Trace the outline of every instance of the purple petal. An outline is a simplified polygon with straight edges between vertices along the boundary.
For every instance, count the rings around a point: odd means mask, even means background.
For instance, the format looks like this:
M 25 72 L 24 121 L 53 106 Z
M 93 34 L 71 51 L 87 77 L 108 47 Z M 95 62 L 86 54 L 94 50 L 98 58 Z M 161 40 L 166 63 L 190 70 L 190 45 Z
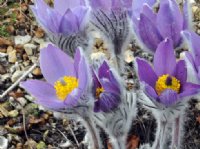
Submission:
M 166 39 L 159 44 L 154 56 L 154 62 L 153 60 L 154 68 L 154 69 L 157 75 L 160 76 L 165 75 L 163 74 L 168 74 L 173 75 L 174 73 L 174 72 L 176 65 L 176 59 L 174 53 L 173 44 L 172 46 L 172 41 L 170 39 Z
M 200 91 L 200 85 L 187 82 L 187 83 L 184 84 L 184 86 L 182 86 L 181 93 L 179 95 L 180 98 L 187 97 L 185 96 L 190 96 L 196 94 Z
M 100 67 L 98 71 L 98 75 L 100 79 L 103 78 L 109 78 L 109 74 L 110 68 L 105 60 Z
M 194 61 L 196 66 L 200 66 L 200 35 L 199 37 L 196 33 L 188 31 L 183 31 L 182 34 L 189 47 L 189 50 L 191 50 L 193 58 L 194 58 Z
M 73 107 L 77 105 L 79 100 L 80 100 L 81 94 L 82 96 L 83 90 L 81 89 L 77 88 L 75 89 L 69 94 L 67 96 L 66 100 L 64 102 L 67 107 Z
M 109 11 L 111 9 L 112 5 L 112 1 L 111 0 L 107 1 L 109 0 L 91 0 L 90 3 L 91 7 L 95 10 L 101 9 L 107 11 Z
M 94 111 L 97 112 L 102 111 L 104 112 L 108 112 L 112 110 L 118 106 L 120 102 L 120 96 L 113 94 L 105 92 L 100 95 L 100 99 L 99 100 L 95 102 Z
M 141 81 L 143 81 L 149 85 L 153 88 L 155 87 L 155 83 L 156 83 L 158 77 L 157 76 L 152 68 L 149 63 L 142 59 L 138 58 L 136 59 L 138 70 L 138 74 Z
M 85 5 L 85 1 L 83 0 L 67 0 L 69 1 L 63 0 L 54 0 L 54 5 L 55 11 L 56 9 L 59 13 L 64 14 L 65 13 L 67 9 L 71 9 L 76 7 L 84 5 L 83 6 Z
M 119 86 L 116 86 L 116 84 L 105 78 L 103 78 L 99 80 L 100 82 L 100 83 L 104 89 L 106 91 L 112 93 L 120 95 L 118 94 L 120 94 L 120 90 Z
M 68 9 L 63 16 L 63 17 L 60 24 L 58 25 L 60 25 L 59 28 L 59 32 L 64 34 L 68 34 L 77 33 L 75 32 L 79 31 L 79 25 L 78 20 L 75 14 L 69 9 Z
M 192 9 L 191 11 L 192 6 L 191 6 L 189 1 L 187 0 L 184 2 L 183 11 L 183 17 L 184 21 L 183 25 L 183 29 L 190 29 L 191 25 L 192 21 L 193 23 L 192 18 Z
M 88 64 L 86 62 L 85 57 L 81 57 L 81 59 L 79 65 L 78 73 L 79 87 L 77 87 L 83 90 L 85 90 L 88 84 L 88 83 L 89 79 L 88 81 L 89 76 L 87 75 L 89 75 L 88 70 L 89 72 Z
M 96 74 L 93 69 L 91 69 L 92 73 L 93 81 L 93 86 L 92 91 L 93 89 L 93 94 L 96 95 L 96 90 L 97 88 L 101 88 L 102 86 L 99 81 Z
M 153 87 L 147 84 L 145 84 L 145 93 L 152 98 L 152 99 L 157 100 L 158 96 Z
M 41 49 L 40 56 L 40 65 L 42 72 L 42 73 L 47 81 L 51 84 L 54 85 L 55 82 L 59 79 L 64 76 L 74 76 L 75 74 L 74 66 L 73 61 L 71 58 L 59 49 L 55 47 L 50 44 L 49 44 L 47 48 Z
M 36 101 L 35 102 L 42 105 L 43 106 L 51 109 L 55 109 L 64 108 L 65 106 L 64 102 L 58 99 L 56 96 L 55 90 L 53 86 L 45 82 L 44 82 L 37 80 L 29 80 L 25 82 L 23 82 L 19 85 L 22 87 L 35 97 L 36 97 Z
M 163 91 L 159 97 L 159 102 L 166 106 L 170 106 L 176 103 L 178 99 L 178 94 L 174 91 L 170 89 L 166 89 L 164 92 Z
M 83 7 L 78 7 L 74 9 L 73 10 L 74 15 L 75 14 L 78 21 L 78 25 L 79 29 L 80 30 L 84 28 L 86 23 L 87 23 L 86 20 L 87 22 L 86 17 L 88 15 L 86 15 L 89 10 L 87 9 L 89 8 Z
M 145 14 L 141 13 L 140 16 L 139 27 L 139 31 L 138 29 L 140 36 L 141 39 L 147 47 L 154 52 L 155 52 L 156 49 L 158 44 L 163 40 L 162 36 L 160 34 L 155 25 L 156 24 L 152 22 L 151 19 L 148 18 Z
M 132 4 L 133 2 L 132 7 L 133 15 L 137 18 L 139 18 L 141 12 L 144 4 L 146 4 L 150 6 L 151 8 L 156 2 L 156 0 L 133 0 Z
M 179 60 L 181 61 L 177 61 L 179 62 L 177 63 L 175 71 L 177 72 L 175 72 L 175 76 L 179 81 L 180 79 L 181 85 L 184 85 L 187 79 L 187 71 L 186 64 L 184 60 Z
M 162 0 L 160 3 L 160 8 L 157 15 L 157 24 L 159 31 L 163 37 L 164 38 L 166 38 L 167 37 L 172 39 L 174 46 L 178 46 L 179 43 L 181 38 L 180 33 L 183 28 L 183 17 L 179 9 L 179 7 L 175 0 Z

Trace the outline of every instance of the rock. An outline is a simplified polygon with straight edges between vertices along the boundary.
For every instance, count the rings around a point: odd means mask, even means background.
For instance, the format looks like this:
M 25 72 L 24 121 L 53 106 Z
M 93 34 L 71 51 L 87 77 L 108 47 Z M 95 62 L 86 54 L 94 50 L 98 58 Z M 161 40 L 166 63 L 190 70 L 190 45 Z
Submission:
M 49 44 L 53 44 L 50 42 L 44 42 L 40 44 L 39 50 L 43 48 L 46 48 Z
M 11 63 L 15 63 L 17 61 L 16 50 L 11 51 L 13 52 L 8 53 L 8 61 Z
M 41 69 L 38 67 L 34 69 L 32 73 L 33 75 L 38 76 L 42 76 Z
M 37 114 L 39 112 L 38 107 L 38 105 L 33 103 L 29 103 L 31 104 L 27 104 L 24 109 L 25 111 L 26 116 L 27 115 L 32 114 Z
M 25 95 L 25 98 L 31 102 L 35 101 L 34 100 L 34 97 L 33 97 L 29 95 Z
M 43 29 L 42 28 L 38 28 L 35 32 L 35 36 L 38 38 L 40 38 L 44 37 L 45 33 Z
M 37 48 L 37 46 L 33 44 L 25 44 L 24 47 L 26 54 L 29 56 L 33 55 L 33 51 Z
M 25 98 L 21 97 L 17 98 L 17 100 L 20 104 L 23 108 L 27 103 L 27 100 Z
M 1 53 L 0 51 L 0 58 L 3 58 L 7 56 L 7 54 L 5 53 Z
M 127 50 L 127 52 L 126 50 L 124 54 L 125 58 L 125 61 L 128 63 L 133 62 L 134 59 L 133 52 L 129 50 Z
M 8 139 L 3 136 L 0 136 L 0 149 L 7 149 L 8 147 Z
M 17 110 L 13 110 L 9 112 L 8 115 L 9 117 L 13 117 L 13 118 L 18 116 L 19 112 Z
M 0 73 L 1 75 L 6 73 L 7 72 L 3 65 L 0 64 Z
M 19 36 L 19 35 L 15 37 L 14 40 L 15 44 L 18 45 L 23 45 L 31 41 L 31 36 L 29 35 L 23 36 Z
M 14 48 L 12 46 L 8 46 L 7 50 L 7 54 L 8 54 L 14 50 Z
M 39 38 L 35 37 L 32 39 L 35 43 L 40 44 L 41 44 L 45 42 L 43 38 Z
M 1 38 L 0 36 L 0 46 L 8 46 L 12 45 L 12 42 L 11 41 L 4 38 Z
M 14 82 L 18 79 L 23 75 L 23 71 L 18 70 L 12 75 L 11 80 L 13 82 Z

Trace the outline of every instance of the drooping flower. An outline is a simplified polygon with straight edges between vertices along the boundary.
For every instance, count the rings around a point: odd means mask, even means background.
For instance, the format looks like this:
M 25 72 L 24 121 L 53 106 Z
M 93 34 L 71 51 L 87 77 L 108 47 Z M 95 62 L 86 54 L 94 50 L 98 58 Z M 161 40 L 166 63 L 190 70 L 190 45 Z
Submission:
M 107 63 L 107 62 L 104 61 L 102 65 L 100 67 L 97 74 L 93 71 L 93 78 L 94 82 L 93 89 L 93 96 L 95 97 L 95 101 L 94 110 L 96 112 L 104 111 L 102 112 L 108 112 L 112 110 L 118 106 L 121 100 L 121 92 L 120 85 L 118 81 L 113 74 L 113 73 Z
M 133 17 L 132 15 L 133 25 L 134 31 L 139 42 L 144 48 L 150 50 L 151 52 L 155 52 L 156 48 L 157 48 L 158 44 L 166 38 L 170 38 L 172 39 L 174 48 L 176 48 L 180 46 L 182 42 L 181 35 L 181 31 L 189 27 L 190 13 L 189 14 L 188 4 L 187 0 L 184 4 L 184 8 L 183 13 L 181 11 L 178 4 L 177 4 L 176 0 L 161 0 L 160 3 L 159 9 L 157 13 L 153 11 L 152 5 L 154 1 L 151 1 L 143 3 L 135 2 L 135 3 L 140 5 L 135 8 L 139 8 L 138 12 L 134 11 L 137 10 L 137 9 L 133 9 Z
M 200 83 L 200 36 L 195 33 L 196 32 L 190 31 L 183 31 L 182 33 L 183 37 L 187 44 L 189 48 L 189 50 L 190 51 L 186 52 L 186 60 L 188 67 L 190 71 L 188 71 L 189 79 L 193 82 Z
M 167 38 L 159 44 L 154 56 L 153 65 L 153 69 L 150 64 L 144 60 L 139 58 L 137 58 L 138 73 L 140 80 L 144 86 L 144 90 L 148 97 L 155 102 L 159 103 L 167 107 L 174 105 L 185 97 L 193 95 L 197 93 L 200 89 L 200 85 L 195 84 L 188 82 L 187 81 L 187 72 L 186 65 L 184 60 L 180 60 L 176 63 L 176 58 L 174 54 L 173 43 L 170 39 Z
M 40 64 L 42 73 L 47 82 L 36 80 L 30 80 L 21 83 L 21 86 L 36 98 L 35 102 L 41 105 L 50 109 L 61 109 L 67 107 L 72 107 L 77 105 L 80 99 L 87 87 L 88 83 L 88 67 L 85 58 L 82 54 L 80 49 L 76 49 L 75 60 L 74 60 L 59 49 L 49 44 L 48 47 L 41 50 L 40 57 Z
M 84 27 L 85 19 L 88 9 L 85 5 L 85 1 L 83 0 L 72 0 L 68 1 L 64 0 L 55 0 L 54 3 L 54 8 L 52 8 L 46 4 L 44 0 L 35 0 L 35 5 L 31 7 L 36 18 L 43 27 L 47 30 L 53 33 L 68 35 L 72 34 L 77 32 Z
M 92 9 L 91 14 L 91 22 L 96 30 L 100 33 L 103 38 L 105 43 L 109 46 L 108 48 L 112 58 L 117 58 L 117 64 L 120 69 L 120 64 L 123 64 L 119 61 L 122 59 L 120 59 L 123 49 L 127 48 L 130 38 L 130 27 L 129 14 L 131 10 L 132 4 L 132 0 L 91 0 L 90 3 Z
M 87 34 L 86 36 L 85 30 L 87 23 L 87 18 L 89 10 L 85 3 L 85 0 L 55 0 L 54 2 L 54 6 L 53 8 L 47 5 L 44 0 L 36 0 L 35 5 L 31 6 L 33 12 L 36 17 L 37 20 L 40 24 L 45 30 L 48 34 L 48 36 L 53 43 L 66 52 L 71 56 L 73 56 L 75 52 L 74 51 L 78 46 L 85 47 L 82 45 L 85 45 L 87 38 Z

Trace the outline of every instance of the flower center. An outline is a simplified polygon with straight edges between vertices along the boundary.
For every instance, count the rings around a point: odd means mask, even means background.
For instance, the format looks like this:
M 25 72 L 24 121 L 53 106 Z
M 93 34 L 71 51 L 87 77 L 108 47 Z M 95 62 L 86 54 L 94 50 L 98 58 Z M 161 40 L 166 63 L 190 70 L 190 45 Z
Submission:
M 54 87 L 56 91 L 57 98 L 63 101 L 64 99 L 65 101 L 65 99 L 69 93 L 71 93 L 74 89 L 78 87 L 78 79 L 74 77 L 68 76 L 64 76 L 64 77 L 55 82 Z
M 102 87 L 98 87 L 96 90 L 96 98 L 100 98 L 99 97 L 102 92 L 104 92 L 104 88 Z
M 156 82 L 155 89 L 158 95 L 159 95 L 166 89 L 171 89 L 177 92 L 178 93 L 179 93 L 181 84 L 180 85 L 180 81 L 174 77 L 167 74 L 165 75 L 160 76 Z

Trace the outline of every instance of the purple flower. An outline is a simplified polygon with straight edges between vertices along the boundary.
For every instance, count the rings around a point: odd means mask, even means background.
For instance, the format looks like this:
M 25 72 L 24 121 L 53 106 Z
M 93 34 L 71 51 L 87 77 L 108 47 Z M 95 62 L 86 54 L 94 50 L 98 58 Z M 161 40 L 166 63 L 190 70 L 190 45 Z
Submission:
M 90 3 L 91 7 L 95 10 L 99 9 L 110 12 L 113 10 L 126 9 L 128 10 L 131 9 L 132 5 L 132 0 L 91 0 Z
M 190 31 L 183 31 L 182 34 L 186 42 L 189 47 L 190 52 L 186 52 L 186 58 L 187 58 L 186 60 L 188 67 L 190 70 L 188 73 L 190 75 L 192 75 L 192 80 L 196 80 L 194 81 L 200 83 L 200 36 L 195 33 L 196 32 Z
M 173 44 L 175 48 L 181 45 L 181 31 L 189 27 L 188 23 L 189 19 L 189 12 L 187 5 L 188 5 L 187 1 L 184 5 L 184 14 L 180 11 L 179 6 L 176 2 L 176 0 L 161 0 L 159 9 L 157 13 L 155 13 L 151 7 L 154 3 L 156 1 L 150 1 L 142 4 L 141 2 L 134 2 L 136 3 L 132 5 L 136 7 L 135 9 L 133 6 L 133 18 L 132 16 L 133 23 L 133 27 L 136 34 L 137 38 L 141 44 L 152 52 L 155 52 L 156 48 L 157 48 L 158 44 L 166 38 L 171 38 L 173 42 Z
M 85 5 L 85 1 L 83 0 L 67 0 L 69 1 L 63 0 L 54 0 L 54 8 L 49 7 L 44 1 L 45 0 L 35 0 L 35 5 L 31 7 L 34 14 L 41 25 L 49 32 L 60 34 L 68 35 L 79 32 L 80 30 L 84 28 L 85 25 L 85 21 L 88 9 Z
M 74 60 L 59 49 L 49 44 L 48 47 L 41 50 L 40 57 L 40 64 L 43 75 L 47 82 L 36 80 L 30 80 L 21 83 L 21 86 L 30 93 L 36 98 L 36 103 L 40 104 L 45 107 L 52 109 L 59 109 L 67 107 L 76 106 L 88 84 L 88 67 L 85 59 L 78 48 L 76 51 L 75 58 Z
M 121 98 L 120 100 L 121 91 L 119 86 L 120 86 L 117 80 L 114 76 L 107 63 L 104 61 L 102 65 L 100 67 L 98 71 L 98 72 L 97 76 L 93 70 L 93 77 L 94 83 L 93 90 L 93 94 L 96 100 L 95 102 L 94 109 L 95 112 L 101 112 L 99 111 L 107 112 L 111 111 L 119 105 Z
M 154 56 L 153 67 L 153 69 L 150 64 L 144 60 L 139 58 L 138 57 L 136 61 L 138 66 L 138 74 L 141 82 L 144 84 L 145 92 L 152 100 L 162 104 L 166 106 L 170 106 L 175 104 L 185 97 L 190 96 L 197 93 L 200 89 L 200 85 L 194 84 L 186 81 L 187 79 L 187 71 L 186 67 L 185 62 L 184 60 L 179 60 L 177 63 L 174 53 L 173 44 L 171 40 L 167 38 L 162 42 L 159 44 Z

